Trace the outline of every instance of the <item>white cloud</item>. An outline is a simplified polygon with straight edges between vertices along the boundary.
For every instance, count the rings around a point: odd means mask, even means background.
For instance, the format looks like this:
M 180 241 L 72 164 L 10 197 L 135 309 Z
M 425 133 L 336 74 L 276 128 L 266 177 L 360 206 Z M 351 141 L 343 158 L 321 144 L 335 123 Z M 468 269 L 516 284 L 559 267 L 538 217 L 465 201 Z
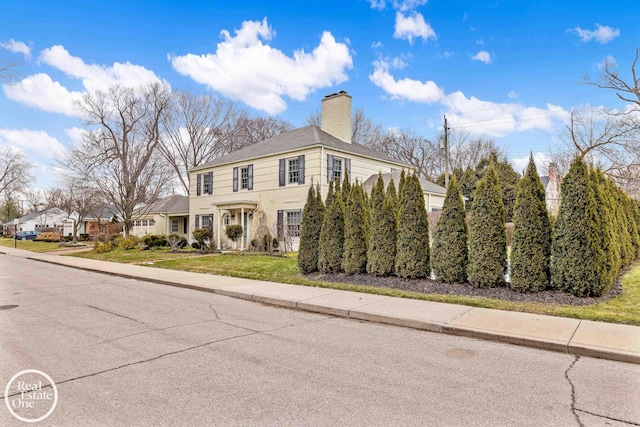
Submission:
M 40 73 L 28 77 L 14 84 L 4 84 L 3 88 L 7 98 L 45 111 L 65 114 L 71 116 L 79 116 L 78 112 L 74 110 L 73 102 L 81 99 L 82 94 L 80 92 L 70 91 L 59 83 L 52 80 L 48 74 Z
M 86 129 L 77 127 L 73 127 L 73 128 L 66 129 L 65 131 L 69 139 L 73 145 L 79 144 L 83 141 L 83 137 L 89 132 Z
M 413 43 L 413 37 L 420 37 L 426 41 L 430 38 L 437 39 L 437 35 L 430 25 L 426 23 L 422 14 L 415 12 L 410 15 L 405 15 L 401 12 L 397 12 L 396 16 L 394 38 L 399 39 L 407 39 L 409 43 Z
M 64 146 L 55 138 L 43 131 L 38 131 L 23 129 L 0 129 L 0 142 L 10 145 L 26 153 L 28 157 L 36 156 L 42 158 L 47 158 L 54 159 L 65 154 L 66 150 Z
M 160 80 L 153 72 L 143 67 L 129 63 L 115 63 L 110 67 L 94 64 L 88 64 L 80 58 L 73 56 L 62 46 L 56 45 L 42 51 L 39 58 L 42 63 L 52 66 L 62 71 L 69 76 L 81 80 L 85 91 L 106 90 L 110 87 L 117 84 L 124 86 L 136 88 L 152 82 L 159 82 Z M 30 76 L 14 84 L 4 84 L 3 89 L 8 98 L 45 111 L 59 113 L 71 116 L 79 116 L 79 112 L 74 109 L 73 102 L 80 99 L 84 91 L 71 91 L 45 73 L 38 73 Z
M 597 64 L 597 68 L 603 70 L 601 69 L 605 69 L 605 67 L 615 67 L 618 65 L 616 60 L 613 56 L 609 55 L 607 57 L 603 59 L 600 63 Z
M 371 8 L 379 10 L 383 10 L 386 6 L 386 1 L 384 0 L 368 0 L 371 6 Z
M 482 62 L 486 64 L 490 64 L 492 62 L 490 53 L 487 51 L 483 50 L 478 52 L 475 56 L 471 56 L 473 60 Z
M 394 0 L 394 9 L 399 10 L 402 12 L 413 10 L 417 8 L 426 4 L 429 0 Z
M 375 49 L 382 48 L 383 46 L 382 42 L 378 41 L 377 42 L 373 42 L 371 45 L 372 48 Z
M 517 99 L 519 95 L 518 94 L 518 93 L 513 90 L 512 90 L 508 92 L 507 96 L 511 99 Z
M 459 91 L 448 94 L 433 81 L 421 81 L 407 78 L 397 79 L 389 72 L 390 64 L 383 60 L 379 60 L 374 63 L 374 71 L 369 77 L 372 82 L 386 92 L 392 99 L 409 101 L 430 104 L 439 103 L 446 107 L 448 120 L 452 125 L 487 134 L 491 136 L 503 136 L 509 133 L 534 129 L 553 131 L 558 120 L 565 120 L 570 113 L 560 107 L 548 103 L 546 108 L 528 107 L 518 103 L 497 103 L 481 100 L 475 97 L 468 97 Z
M 394 99 L 406 99 L 411 101 L 431 104 L 440 101 L 444 96 L 444 92 L 434 81 L 427 81 L 423 82 L 406 78 L 397 80 L 388 72 L 391 65 L 387 61 L 379 60 L 374 63 L 374 72 L 369 76 L 371 81 L 390 95 Z
M 580 38 L 584 43 L 594 40 L 599 43 L 604 44 L 609 42 L 620 35 L 620 30 L 613 28 L 609 26 L 603 26 L 597 23 L 595 24 L 596 28 L 593 30 L 582 29 L 582 28 L 578 26 L 573 29 L 568 31 L 574 31 Z
M 552 160 L 552 158 L 541 152 L 537 152 L 533 154 L 534 161 L 539 176 L 543 176 L 548 175 L 548 165 Z M 516 172 L 523 173 L 526 169 L 528 165 L 529 161 L 529 156 L 525 156 L 527 157 L 513 158 L 511 161 L 513 167 Z
M 216 52 L 202 55 L 188 54 L 181 56 L 170 56 L 169 60 L 176 71 L 191 78 L 199 83 L 204 84 L 230 98 L 242 101 L 254 108 L 275 115 L 285 110 L 287 106 L 284 97 L 302 101 L 309 94 L 320 88 L 330 87 L 348 80 L 346 70 L 352 68 L 352 59 L 347 45 L 339 42 L 328 32 L 323 33 L 319 44 L 310 54 L 300 50 L 294 52 L 292 57 L 266 44 L 275 34 L 265 19 L 261 22 L 257 21 L 245 21 L 233 37 L 227 30 L 221 32 L 223 39 L 217 46 Z
M 23 42 L 14 40 L 15 39 L 11 39 L 5 43 L 0 41 L 0 47 L 10 51 L 14 53 L 22 53 L 27 60 L 31 57 L 31 47 Z
M 88 91 L 92 92 L 98 90 L 105 91 L 109 88 L 117 84 L 128 87 L 138 87 L 149 83 L 160 82 L 160 80 L 153 71 L 147 69 L 141 66 L 132 64 L 129 62 L 122 63 L 116 62 L 110 67 L 94 64 L 87 64 L 81 58 L 73 56 L 61 45 L 56 45 L 42 51 L 40 55 L 40 60 L 45 63 L 59 69 L 69 76 L 82 80 L 83 87 Z

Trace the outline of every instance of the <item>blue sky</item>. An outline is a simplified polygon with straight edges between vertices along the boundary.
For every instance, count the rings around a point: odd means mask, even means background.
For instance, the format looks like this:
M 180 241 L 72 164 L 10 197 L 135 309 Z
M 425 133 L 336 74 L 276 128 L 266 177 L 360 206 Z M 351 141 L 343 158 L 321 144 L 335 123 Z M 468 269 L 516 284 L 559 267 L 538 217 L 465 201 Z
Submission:
M 382 0 L 304 1 L 164 1 L 56 1 L 36 1 L 3 3 L 0 19 L 0 56 L 20 64 L 16 81 L 0 89 L 0 144 L 10 144 L 23 152 L 37 164 L 35 188 L 44 189 L 54 184 L 53 161 L 77 139 L 82 125 L 71 103 L 86 90 L 104 89 L 114 83 L 134 86 L 161 79 L 176 89 L 212 94 L 234 100 L 255 114 L 273 115 L 303 127 L 309 114 L 319 109 L 322 96 L 343 89 L 353 96 L 353 108 L 364 108 L 367 115 L 387 127 L 407 129 L 434 139 L 446 113 L 451 127 L 494 137 L 516 166 L 521 168 L 530 150 L 542 161 L 556 142 L 570 109 L 587 104 L 620 107 L 614 93 L 581 84 L 585 73 L 597 78 L 603 60 L 616 61 L 623 76 L 629 74 L 636 47 L 640 47 L 640 2 L 619 0 L 614 7 L 603 2 L 579 1 L 554 2 L 423 0 L 389 1 Z

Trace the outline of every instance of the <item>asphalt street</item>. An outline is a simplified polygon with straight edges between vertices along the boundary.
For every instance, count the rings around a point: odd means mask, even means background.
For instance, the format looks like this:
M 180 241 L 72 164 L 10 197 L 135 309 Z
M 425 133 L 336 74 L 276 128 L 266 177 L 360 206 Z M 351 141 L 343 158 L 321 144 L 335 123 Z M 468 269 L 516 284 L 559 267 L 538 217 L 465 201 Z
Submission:
M 607 426 L 640 425 L 640 366 L 397 327 L 278 308 L 202 292 L 83 271 L 0 254 L 0 384 L 3 388 L 18 371 L 35 368 L 51 376 L 60 395 L 55 409 L 41 425 L 265 425 L 330 425 L 527 426 Z M 0 426 L 23 425 L 6 408 L 4 396 L 0 405 Z

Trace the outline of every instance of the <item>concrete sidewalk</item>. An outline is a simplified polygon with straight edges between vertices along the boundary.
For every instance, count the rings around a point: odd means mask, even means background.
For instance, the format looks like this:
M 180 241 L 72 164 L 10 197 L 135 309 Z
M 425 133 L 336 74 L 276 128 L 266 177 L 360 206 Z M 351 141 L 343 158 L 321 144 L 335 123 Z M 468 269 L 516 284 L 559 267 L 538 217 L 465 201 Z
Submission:
M 9 248 L 0 248 L 0 253 L 86 270 L 208 292 L 262 303 L 356 319 L 496 341 L 574 354 L 640 364 L 640 327 L 558 317 L 497 310 L 336 290 L 172 270 L 31 252 Z

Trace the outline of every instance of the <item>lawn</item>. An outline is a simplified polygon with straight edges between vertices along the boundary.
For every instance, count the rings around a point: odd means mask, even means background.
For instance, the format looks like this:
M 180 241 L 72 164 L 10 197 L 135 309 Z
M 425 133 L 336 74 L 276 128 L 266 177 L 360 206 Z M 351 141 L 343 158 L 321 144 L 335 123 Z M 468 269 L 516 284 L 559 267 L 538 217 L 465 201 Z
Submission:
M 18 240 L 15 244 L 17 249 L 29 250 L 33 252 L 43 252 L 61 249 L 58 242 L 42 242 L 30 240 Z M 7 247 L 14 248 L 14 239 L 10 238 L 0 238 L 0 247 Z
M 635 266 L 623 276 L 623 291 L 622 295 L 602 303 L 588 306 L 576 307 L 566 305 L 531 303 L 518 303 L 486 298 L 433 294 L 423 294 L 388 288 L 316 281 L 299 274 L 296 259 L 292 257 L 285 258 L 260 255 L 240 255 L 231 254 L 206 257 L 196 257 L 188 259 L 162 261 L 154 263 L 155 267 L 270 281 L 371 293 L 400 297 L 459 304 L 487 308 L 552 315 L 590 320 L 640 325 L 640 264 Z
M 178 258 L 199 257 L 203 256 L 197 251 L 187 250 L 176 252 L 170 252 L 170 248 L 155 248 L 143 251 L 135 249 L 127 250 L 117 248 L 112 251 L 104 253 L 97 253 L 93 251 L 70 254 L 72 256 L 91 259 L 124 263 L 142 263 L 161 260 L 169 260 Z

